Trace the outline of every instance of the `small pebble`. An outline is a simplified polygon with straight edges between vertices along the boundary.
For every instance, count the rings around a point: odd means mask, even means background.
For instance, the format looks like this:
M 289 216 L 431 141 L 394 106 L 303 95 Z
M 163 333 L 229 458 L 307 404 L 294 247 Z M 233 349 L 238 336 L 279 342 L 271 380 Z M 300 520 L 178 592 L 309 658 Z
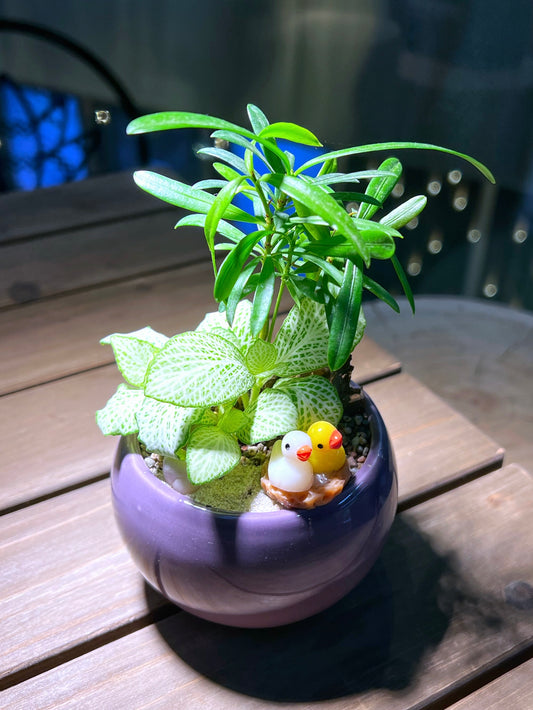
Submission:
M 357 426 L 360 426 L 363 422 L 363 417 L 360 415 L 356 415 L 354 419 Z
M 363 450 L 363 456 L 367 456 L 369 452 L 369 448 L 367 445 Z
M 366 460 L 366 456 L 360 456 L 357 458 L 357 462 L 360 463 L 364 463 Z

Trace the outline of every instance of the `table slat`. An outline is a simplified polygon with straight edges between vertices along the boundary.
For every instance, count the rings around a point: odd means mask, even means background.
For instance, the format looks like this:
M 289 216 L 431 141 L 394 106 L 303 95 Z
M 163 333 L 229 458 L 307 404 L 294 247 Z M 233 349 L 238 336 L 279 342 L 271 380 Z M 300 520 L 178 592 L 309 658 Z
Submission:
M 452 485 L 459 480 L 471 478 L 478 471 L 492 470 L 500 466 L 503 460 L 504 450 L 490 438 L 413 377 L 404 372 L 396 376 L 368 384 L 365 389 L 376 403 L 382 415 L 392 439 L 399 466 L 399 494 L 405 505 L 436 488 Z
M 0 249 L 0 306 L 31 300 L 130 277 L 171 266 L 203 259 L 208 260 L 209 254 L 202 231 L 194 228 L 172 229 L 182 213 L 177 210 L 166 210 L 56 234 L 39 240 L 10 244 Z
M 182 613 L 128 635 L 10 689 L 3 694 L 10 707 L 89 707 L 106 706 L 136 708 L 147 707 L 266 708 L 282 702 L 296 708 L 326 707 L 338 710 L 359 707 L 369 710 L 403 710 L 459 690 L 461 685 L 505 656 L 511 657 L 517 647 L 533 640 L 533 617 L 529 611 L 505 602 L 505 589 L 519 579 L 533 584 L 533 529 L 529 523 L 533 498 L 533 481 L 521 468 L 511 465 L 408 510 L 397 518 L 379 561 L 358 588 L 330 610 L 299 624 L 273 630 L 238 630 L 211 624 Z
M 85 638 L 97 636 L 146 613 L 146 602 L 139 590 L 140 582 L 126 553 L 120 546 L 113 521 L 107 480 L 101 481 L 3 516 L 0 520 L 0 535 L 4 574 L 0 584 L 0 618 L 4 631 L 4 658 L 1 665 L 13 671 L 50 655 L 61 652 Z M 401 500 L 410 497 L 412 479 L 416 491 L 422 477 L 426 476 L 426 487 L 435 488 L 432 477 L 460 475 L 462 462 L 443 446 L 419 450 L 420 422 L 416 418 L 407 431 L 404 407 L 390 407 L 387 420 L 396 449 L 395 431 L 400 433 L 397 455 Z M 425 424 L 428 440 L 436 441 L 443 422 L 463 424 L 463 419 L 437 398 L 433 405 L 431 424 Z M 480 465 L 484 463 L 490 441 L 471 426 L 468 433 L 472 463 L 478 451 Z M 85 448 L 83 435 L 79 441 L 80 465 L 68 458 L 78 476 L 83 475 L 83 467 L 90 469 L 99 446 L 95 438 L 93 450 Z M 55 471 L 53 458 L 47 462 L 42 449 L 36 447 L 31 479 L 39 480 L 39 470 L 47 470 L 47 486 Z M 393 402 L 401 402 L 405 384 L 404 375 L 389 377 L 388 399 Z M 44 630 L 27 623 L 30 610 L 40 609 L 49 626 Z M 412 395 L 416 402 L 426 397 L 425 387 L 412 383 Z M 101 550 L 99 537 L 103 529 L 109 539 Z M 108 440 L 101 436 L 103 448 L 109 446 Z M 16 490 L 12 472 L 9 487 Z M 107 607 L 116 594 L 119 601 Z M 39 560 L 37 569 L 33 563 L 34 559 Z M 87 582 L 88 569 L 92 578 Z M 493 452 L 498 447 L 491 442 Z
M 14 191 L 0 195 L 0 210 L 2 214 L 2 228 L 0 232 L 0 243 L 39 237 L 43 235 L 82 227 L 101 222 L 124 219 L 149 212 L 157 212 L 163 209 L 162 203 L 141 190 L 134 184 L 131 170 L 30 191 Z
M 533 706 L 533 660 L 529 660 L 495 680 L 457 703 L 450 706 L 449 710 L 531 710 Z

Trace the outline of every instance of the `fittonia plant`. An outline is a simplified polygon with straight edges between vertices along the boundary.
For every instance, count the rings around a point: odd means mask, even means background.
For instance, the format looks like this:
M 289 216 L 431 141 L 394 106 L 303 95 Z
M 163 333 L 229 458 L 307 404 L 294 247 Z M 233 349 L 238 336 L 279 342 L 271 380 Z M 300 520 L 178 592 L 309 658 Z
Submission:
M 338 424 L 344 405 L 332 381 L 339 370 L 349 368 L 350 355 L 363 335 L 365 322 L 361 307 L 363 290 L 367 290 L 398 311 L 398 304 L 392 295 L 366 273 L 373 259 L 390 260 L 413 310 L 413 296 L 395 252 L 395 239 L 403 237 L 399 230 L 422 211 L 427 201 L 422 195 L 411 198 L 377 220 L 373 219 L 397 183 L 403 167 L 395 157 L 387 157 L 377 170 L 339 173 L 336 160 L 345 156 L 410 148 L 439 150 L 467 160 L 493 183 L 489 169 L 468 156 L 442 147 L 417 143 L 390 143 L 360 146 L 320 153 L 297 168 L 293 154 L 278 147 L 278 138 L 320 149 L 321 143 L 309 130 L 291 123 L 269 123 L 259 107 L 247 106 L 252 131 L 207 115 L 179 112 L 157 113 L 134 120 L 127 129 L 130 134 L 177 128 L 210 128 L 213 139 L 238 146 L 244 157 L 219 146 L 198 151 L 216 158 L 213 167 L 220 177 L 191 185 L 147 171 L 135 172 L 134 179 L 139 187 L 167 202 L 191 212 L 175 225 L 202 227 L 212 257 L 215 299 L 220 305 L 218 312 L 208 313 L 195 331 L 178 334 L 170 339 L 148 327 L 128 334 L 113 334 L 100 341 L 111 346 L 125 381 L 96 417 L 103 434 L 136 434 L 149 451 L 186 460 L 187 475 L 195 485 L 221 477 L 239 463 L 242 445 L 268 441 L 294 429 L 306 430 L 313 421 L 325 420 Z M 275 327 L 284 291 L 291 295 L 294 305 L 275 335 Z M 365 191 L 336 191 L 338 185 L 367 183 Z M 232 204 L 237 194 L 249 198 L 249 212 Z M 252 232 L 240 230 L 234 222 L 252 224 Z M 225 255 L 220 265 L 216 254 Z

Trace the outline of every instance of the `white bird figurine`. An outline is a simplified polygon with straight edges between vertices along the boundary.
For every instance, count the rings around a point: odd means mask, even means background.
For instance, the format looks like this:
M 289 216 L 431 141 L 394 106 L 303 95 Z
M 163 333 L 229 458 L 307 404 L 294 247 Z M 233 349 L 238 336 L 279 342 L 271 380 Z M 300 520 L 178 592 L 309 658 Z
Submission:
M 314 481 L 313 469 L 308 460 L 312 451 L 311 439 L 308 434 L 302 431 L 295 430 L 287 433 L 282 440 L 278 440 L 274 443 L 268 465 L 268 478 L 274 486 L 288 492 L 302 492 L 310 489 Z

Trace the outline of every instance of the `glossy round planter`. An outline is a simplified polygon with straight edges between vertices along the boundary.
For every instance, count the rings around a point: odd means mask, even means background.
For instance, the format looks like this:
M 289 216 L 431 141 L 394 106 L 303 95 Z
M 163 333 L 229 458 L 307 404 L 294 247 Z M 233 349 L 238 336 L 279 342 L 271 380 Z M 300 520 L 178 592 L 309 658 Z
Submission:
M 339 496 L 328 504 L 310 511 L 282 510 L 273 512 L 232 514 L 199 506 L 155 477 L 144 464 L 135 436 L 120 439 L 111 479 L 114 510 L 121 533 L 138 568 L 149 583 L 182 608 L 202 618 L 228 625 L 246 627 L 270 627 L 298 621 L 325 609 L 340 599 L 358 584 L 375 562 L 394 518 L 397 502 L 397 483 L 393 453 L 384 423 L 374 404 L 366 397 L 372 435 L 371 447 L 365 463 Z

